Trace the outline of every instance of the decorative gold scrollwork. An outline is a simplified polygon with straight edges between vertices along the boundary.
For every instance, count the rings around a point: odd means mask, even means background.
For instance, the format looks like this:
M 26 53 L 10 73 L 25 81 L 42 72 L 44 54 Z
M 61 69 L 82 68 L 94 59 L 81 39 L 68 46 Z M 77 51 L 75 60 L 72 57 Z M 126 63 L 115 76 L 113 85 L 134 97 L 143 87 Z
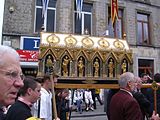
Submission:
M 70 35 L 69 36 L 65 38 L 65 42 L 68 47 L 74 47 L 76 45 L 77 41 L 75 38 Z
M 114 44 L 115 47 L 119 49 L 124 49 L 124 44 L 123 43 L 119 41 L 115 41 Z
M 60 41 L 59 36 L 58 38 L 55 34 L 51 34 L 51 35 L 47 37 L 47 42 L 50 44 L 55 45 L 59 43 Z
M 155 80 L 154 82 L 153 80 L 152 85 L 152 89 L 154 90 L 158 90 L 158 86 Z
M 82 45 L 85 47 L 89 48 L 93 47 L 94 43 L 91 39 L 87 37 L 87 38 L 82 39 Z
M 98 41 L 99 46 L 104 49 L 109 47 L 109 42 L 106 40 L 102 38 Z
M 90 84 L 94 84 L 98 82 L 94 80 L 84 80 L 86 81 L 82 81 L 82 83 Z

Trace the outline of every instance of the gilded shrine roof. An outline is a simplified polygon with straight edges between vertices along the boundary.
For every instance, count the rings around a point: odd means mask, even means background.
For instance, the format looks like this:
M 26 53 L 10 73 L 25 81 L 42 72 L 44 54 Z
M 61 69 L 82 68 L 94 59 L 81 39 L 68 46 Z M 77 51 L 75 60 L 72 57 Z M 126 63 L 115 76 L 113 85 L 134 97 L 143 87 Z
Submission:
M 66 34 L 52 33 L 48 33 L 42 32 L 41 37 L 41 45 L 47 46 L 48 45 L 54 46 L 59 47 L 57 46 L 64 47 L 71 47 L 79 48 L 83 47 L 89 49 L 93 49 L 108 50 L 112 49 L 113 50 L 126 50 L 126 51 L 130 50 L 129 46 L 126 40 L 119 39 L 115 38 L 109 38 L 104 36 L 100 37 L 96 37 L 87 35 L 80 35 Z

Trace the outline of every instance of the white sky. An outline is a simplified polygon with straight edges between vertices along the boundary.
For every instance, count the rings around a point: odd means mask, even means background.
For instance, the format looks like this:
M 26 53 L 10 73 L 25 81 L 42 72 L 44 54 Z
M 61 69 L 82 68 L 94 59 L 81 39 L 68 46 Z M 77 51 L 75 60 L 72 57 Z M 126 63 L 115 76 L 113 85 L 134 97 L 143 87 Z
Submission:
M 0 13 L 0 44 L 2 44 L 2 32 L 3 20 L 4 6 L 4 4 L 5 0 L 0 0 L 0 10 L 1 8 Z

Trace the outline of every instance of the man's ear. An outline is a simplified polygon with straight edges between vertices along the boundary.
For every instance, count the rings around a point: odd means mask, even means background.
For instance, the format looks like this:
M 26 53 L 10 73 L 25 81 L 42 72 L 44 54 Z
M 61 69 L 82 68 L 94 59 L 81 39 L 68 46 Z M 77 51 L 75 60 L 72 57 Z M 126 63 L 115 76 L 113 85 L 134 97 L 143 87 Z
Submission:
M 31 94 L 33 90 L 30 88 L 28 88 L 27 91 L 28 95 L 32 95 Z
M 127 84 L 130 88 L 131 86 L 131 82 L 129 81 L 128 80 Z

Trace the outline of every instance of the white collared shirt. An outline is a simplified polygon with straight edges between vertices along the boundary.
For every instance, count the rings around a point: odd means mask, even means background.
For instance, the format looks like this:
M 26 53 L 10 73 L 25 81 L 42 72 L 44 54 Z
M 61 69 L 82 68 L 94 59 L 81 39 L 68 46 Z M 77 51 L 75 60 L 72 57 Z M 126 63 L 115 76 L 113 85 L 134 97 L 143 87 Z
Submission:
M 125 89 L 121 88 L 119 89 L 128 93 L 133 97 L 132 93 L 129 91 Z
M 40 118 L 45 118 L 45 120 L 52 120 L 52 100 L 51 102 L 52 97 L 52 93 L 50 92 L 49 92 L 42 87 L 41 90 L 40 106 Z M 34 108 L 32 109 L 33 111 L 32 110 L 33 116 L 38 117 L 38 101 L 34 104 Z

